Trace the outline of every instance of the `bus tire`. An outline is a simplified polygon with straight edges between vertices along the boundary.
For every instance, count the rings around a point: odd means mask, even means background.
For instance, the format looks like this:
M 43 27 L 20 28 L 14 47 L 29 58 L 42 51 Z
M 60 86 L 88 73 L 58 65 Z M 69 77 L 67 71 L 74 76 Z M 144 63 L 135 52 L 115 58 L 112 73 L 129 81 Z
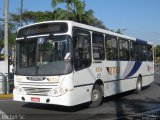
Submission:
M 90 102 L 89 107 L 93 107 L 91 108 L 95 107 L 99 107 L 97 106 L 101 105 L 103 97 L 103 94 L 102 89 L 100 85 L 96 84 L 93 89 L 91 95 L 91 104 Z
M 142 78 L 139 76 L 137 80 L 136 87 L 136 91 L 135 89 L 136 94 L 140 93 L 142 89 Z

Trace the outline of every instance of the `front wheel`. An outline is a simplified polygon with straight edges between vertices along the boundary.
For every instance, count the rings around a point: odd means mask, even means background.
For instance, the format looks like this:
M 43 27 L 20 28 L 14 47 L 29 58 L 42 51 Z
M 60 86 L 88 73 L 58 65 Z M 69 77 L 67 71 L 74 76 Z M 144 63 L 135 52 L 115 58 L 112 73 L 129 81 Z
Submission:
M 98 107 L 102 102 L 103 95 L 102 88 L 101 89 L 100 85 L 96 84 L 93 89 L 92 91 L 91 98 L 91 105 L 90 103 L 89 107 Z

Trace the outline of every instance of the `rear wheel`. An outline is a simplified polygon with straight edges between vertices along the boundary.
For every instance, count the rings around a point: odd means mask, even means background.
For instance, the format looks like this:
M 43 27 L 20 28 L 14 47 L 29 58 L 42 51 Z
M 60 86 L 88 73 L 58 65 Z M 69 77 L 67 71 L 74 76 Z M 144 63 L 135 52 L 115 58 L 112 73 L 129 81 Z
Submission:
M 103 95 L 102 88 L 101 89 L 100 85 L 96 84 L 93 89 L 92 91 L 91 98 L 91 105 L 90 103 L 89 107 L 98 107 L 102 102 Z
M 139 76 L 137 80 L 136 87 L 136 91 L 135 91 L 137 94 L 141 92 L 142 88 L 142 78 Z

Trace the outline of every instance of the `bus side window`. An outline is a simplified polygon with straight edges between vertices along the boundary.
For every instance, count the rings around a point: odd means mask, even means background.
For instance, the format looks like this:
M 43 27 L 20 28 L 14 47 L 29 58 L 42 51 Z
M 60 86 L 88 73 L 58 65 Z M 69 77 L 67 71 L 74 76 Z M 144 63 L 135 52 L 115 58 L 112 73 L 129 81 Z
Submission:
M 134 42 L 130 42 L 130 51 L 131 61 L 142 61 L 141 58 L 141 51 L 140 47 L 141 47 L 138 43 Z
M 124 39 L 119 39 L 119 60 L 124 61 L 126 60 L 127 62 L 130 58 L 129 57 L 129 41 Z
M 104 60 L 105 59 L 104 46 L 104 35 L 102 34 L 93 32 L 92 36 L 93 42 L 93 56 L 94 60 Z
M 142 51 L 141 55 L 142 54 L 141 56 L 142 58 L 141 57 L 142 61 L 147 61 L 147 49 L 146 45 L 142 45 L 141 47 Z
M 118 60 L 118 52 L 117 45 L 117 41 L 116 37 L 110 36 L 106 36 L 105 40 L 105 44 L 106 48 L 105 46 L 106 50 L 105 49 L 106 53 L 106 59 L 109 60 Z
M 73 32 L 73 50 L 74 56 L 73 54 L 74 58 L 74 66 L 75 70 L 79 70 L 89 67 L 91 64 L 91 39 L 90 32 L 88 32 L 88 31 L 76 28 L 75 28 Z
M 148 55 L 148 61 L 153 61 L 153 53 L 152 48 L 153 50 L 152 46 L 148 46 L 148 51 L 147 49 Z
M 142 61 L 147 61 L 147 56 L 146 52 L 147 50 L 145 45 L 140 43 L 138 45 L 138 53 L 139 59 L 137 60 Z
M 130 51 L 131 61 L 147 61 L 147 46 L 143 44 L 135 42 L 130 42 Z

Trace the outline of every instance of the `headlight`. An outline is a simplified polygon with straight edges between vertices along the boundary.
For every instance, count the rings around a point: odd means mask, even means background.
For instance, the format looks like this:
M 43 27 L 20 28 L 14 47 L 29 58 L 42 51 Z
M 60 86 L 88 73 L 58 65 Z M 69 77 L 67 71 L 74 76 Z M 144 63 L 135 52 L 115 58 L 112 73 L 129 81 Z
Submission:
M 63 95 L 64 94 L 68 92 L 68 91 L 72 91 L 70 89 L 66 88 L 57 88 L 52 90 L 47 94 L 50 96 L 54 96 L 54 97 Z
M 19 87 L 20 86 L 15 86 L 15 88 L 18 94 L 24 94 L 24 92 L 23 88 Z
M 22 81 L 22 78 L 18 77 L 14 80 L 16 80 L 18 82 Z

